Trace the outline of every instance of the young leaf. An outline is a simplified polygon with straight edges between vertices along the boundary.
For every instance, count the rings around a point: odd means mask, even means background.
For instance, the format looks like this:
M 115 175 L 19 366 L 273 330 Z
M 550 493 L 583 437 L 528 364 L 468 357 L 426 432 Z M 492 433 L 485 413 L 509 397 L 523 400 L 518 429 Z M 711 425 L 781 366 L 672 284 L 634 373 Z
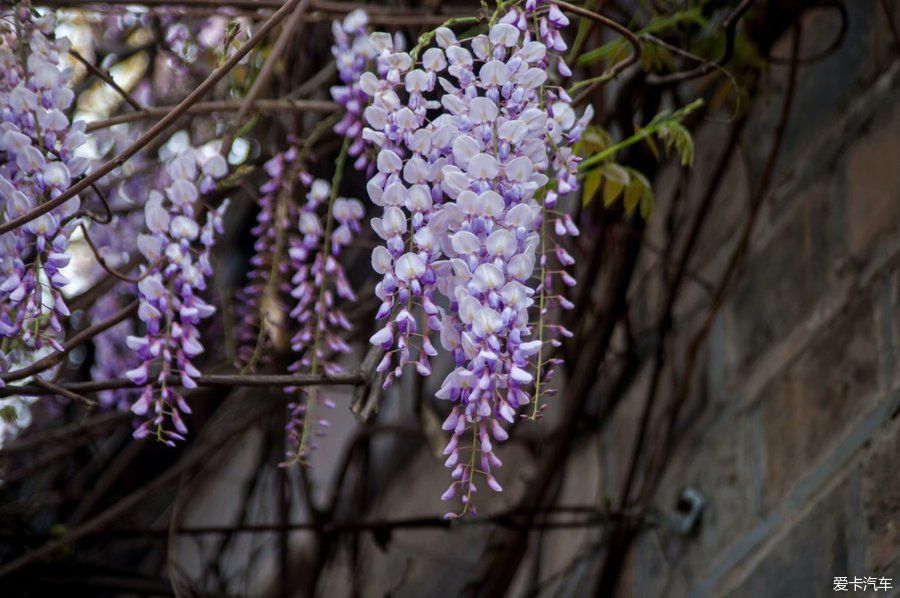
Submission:
M 603 189 L 603 198 L 605 206 L 610 206 L 616 200 L 623 190 L 629 183 L 630 177 L 626 169 L 617 164 L 612 163 L 603 165 L 600 169 L 602 171 L 604 180 Z
M 603 178 L 603 174 L 601 168 L 595 168 L 586 174 L 583 185 L 582 202 L 585 206 L 589 205 L 595 197 L 600 187 Z

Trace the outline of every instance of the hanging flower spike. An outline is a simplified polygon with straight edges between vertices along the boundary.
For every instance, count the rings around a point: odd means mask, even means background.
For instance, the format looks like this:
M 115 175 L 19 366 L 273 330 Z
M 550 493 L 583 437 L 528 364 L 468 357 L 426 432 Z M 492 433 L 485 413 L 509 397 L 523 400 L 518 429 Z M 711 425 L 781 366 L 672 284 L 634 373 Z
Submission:
M 566 48 L 556 30 L 566 23 L 554 13 L 535 33 L 527 28 L 533 21 L 514 11 L 487 32 L 462 44 L 447 27 L 435 30 L 437 46 L 422 53 L 421 69 L 409 54 L 395 51 L 387 34 L 371 34 L 372 43 L 379 52 L 377 75 L 368 72 L 360 78 L 361 87 L 372 99 L 362 137 L 379 148 L 377 171 L 368 184 L 371 199 L 385 210 L 371 225 L 386 244 L 373 252 L 373 267 L 383 277 L 375 292 L 382 301 L 377 317 L 391 319 L 370 340 L 389 351 L 378 369 L 392 369 L 387 384 L 411 358 L 409 339 L 418 333 L 408 299 L 422 297 L 421 305 L 457 364 L 436 395 L 454 404 L 443 428 L 452 434 L 445 453 L 454 480 L 443 499 L 460 494 L 463 512 L 474 512 L 472 500 L 479 476 L 496 492 L 502 488 L 491 472 L 501 464 L 493 445 L 508 438 L 502 422 L 512 423 L 519 409 L 531 401 L 530 389 L 547 361 L 540 356 L 544 343 L 545 314 L 551 300 L 565 305 L 565 297 L 549 290 L 545 253 L 548 218 L 555 213 L 556 199 L 576 188 L 575 162 L 569 146 L 585 125 L 576 120 L 566 93 L 547 84 L 548 46 L 539 39 L 551 42 L 551 52 Z M 540 334 L 535 338 L 529 315 L 537 292 L 541 298 Z M 432 299 L 435 290 L 447 297 L 449 310 L 438 309 Z M 430 121 L 425 119 L 426 110 L 441 108 L 441 113 Z M 427 100 L 440 84 L 440 101 Z M 537 260 L 542 264 L 539 279 L 534 278 Z M 568 216 L 559 215 L 560 222 L 572 223 Z M 573 282 L 566 272 L 564 282 Z
M 209 188 L 209 180 L 219 179 L 227 173 L 227 165 L 218 153 L 203 159 L 196 150 L 181 152 L 166 165 L 166 173 L 169 180 L 164 195 L 152 190 L 145 206 L 145 217 L 149 234 L 139 235 L 138 242 L 139 250 L 151 264 L 163 258 L 163 262 L 138 283 L 140 304 L 138 315 L 147 328 L 144 337 L 128 336 L 127 343 L 142 361 L 141 365 L 125 374 L 137 385 L 146 385 L 131 411 L 145 419 L 134 433 L 136 439 L 152 435 L 169 446 L 174 446 L 174 441 L 183 439 L 188 430 L 181 415 L 191 413 L 190 407 L 173 385 L 173 377 L 179 387 L 196 388 L 195 378 L 201 374 L 192 361 L 204 351 L 198 327 L 201 320 L 212 315 L 216 309 L 204 301 L 198 294 L 206 289 L 206 280 L 212 273 L 210 255 L 216 232 L 222 233 L 222 217 L 228 202 L 208 212 L 202 225 L 197 222 L 195 205 L 199 197 L 198 185 Z M 160 366 L 154 378 L 151 367 Z
M 572 151 L 594 114 L 592 106 L 587 106 L 580 118 L 576 116 L 571 99 L 563 87 L 547 89 L 544 104 L 547 110 L 551 169 L 556 189 L 548 188 L 543 195 L 541 219 L 540 280 L 537 299 L 538 311 L 537 336 L 541 343 L 536 357 L 533 405 L 530 417 L 535 420 L 542 412 L 541 399 L 553 392 L 545 387 L 553 377 L 553 366 L 562 362 L 557 358 L 548 358 L 548 346 L 555 348 L 561 345 L 560 337 L 571 337 L 572 333 L 553 318 L 551 311 L 556 307 L 566 311 L 574 306 L 561 290 L 567 287 L 575 286 L 577 280 L 565 269 L 574 264 L 574 260 L 564 246 L 562 236 L 578 236 L 578 230 L 570 216 L 556 209 L 558 198 L 578 190 L 577 170 L 579 159 Z M 552 59 L 557 60 L 557 70 L 564 78 L 572 75 L 562 56 L 567 47 L 560 33 L 570 22 L 555 3 L 541 1 L 525 3 L 524 10 L 513 9 L 500 21 L 515 25 L 527 39 L 530 35 L 528 27 L 534 18 L 538 17 L 538 37 L 547 45 L 547 52 L 539 64 L 547 69 Z
M 332 50 L 340 79 L 343 84 L 331 87 L 330 92 L 333 99 L 345 109 L 345 114 L 335 126 L 333 131 L 352 140 L 347 153 L 356 159 L 354 166 L 357 170 L 370 169 L 369 157 L 365 151 L 366 144 L 362 136 L 364 110 L 368 102 L 368 97 L 359 86 L 359 78 L 369 67 L 375 56 L 375 49 L 372 45 L 367 34 L 368 16 L 361 8 L 347 14 L 343 20 L 333 22 L 332 29 L 335 41 Z
M 293 290 L 290 294 L 298 301 L 290 315 L 299 325 L 299 329 L 292 339 L 292 350 L 301 357 L 289 367 L 290 372 L 307 371 L 314 375 L 336 376 L 344 371 L 335 358 L 350 351 L 350 347 L 341 335 L 351 329 L 351 324 L 339 307 L 339 300 L 352 301 L 356 299 L 339 259 L 342 249 L 351 243 L 354 234 L 360 232 L 360 222 L 364 214 L 363 206 L 358 200 L 335 198 L 328 183 L 320 179 L 313 182 L 299 217 L 300 240 L 291 250 L 291 258 L 298 267 L 292 280 Z M 318 407 L 333 408 L 334 402 L 318 387 L 301 388 L 287 388 L 287 392 L 297 392 L 297 399 L 289 404 L 287 463 L 302 462 L 317 445 L 312 438 L 313 434 L 322 434 L 328 426 L 328 420 L 319 414 Z M 324 202 L 326 206 L 326 223 L 323 228 L 318 209 Z
M 427 110 L 440 107 L 438 102 L 425 100 L 425 95 L 433 91 L 437 80 L 436 73 L 447 65 L 442 50 L 435 48 L 423 54 L 423 69 L 413 69 L 413 60 L 408 53 L 398 51 L 394 40 L 387 34 L 373 33 L 370 41 L 379 53 L 377 67 L 380 76 L 365 72 L 360 79 L 360 86 L 372 99 L 372 105 L 364 111 L 368 126 L 363 131 L 363 137 L 378 149 L 376 164 L 378 173 L 369 181 L 368 192 L 372 201 L 383 208 L 383 216 L 372 220 L 373 229 L 386 243 L 373 252 L 372 267 L 383 277 L 376 287 L 376 294 L 382 302 L 376 317 L 389 320 L 369 341 L 388 351 L 376 370 L 386 372 L 385 389 L 402 373 L 404 366 L 412 363 L 420 374 L 427 375 L 431 372 L 430 358 L 437 354 L 425 330 L 421 330 L 415 314 L 421 308 L 429 329 L 440 330 L 439 310 L 433 299 L 438 279 L 437 261 L 441 254 L 440 240 L 428 224 L 442 197 L 437 160 L 442 156 L 436 144 L 449 144 L 449 130 L 437 135 L 426 118 Z M 408 99 L 401 103 L 400 92 Z
M 38 18 L 25 7 L 0 10 L 0 176 L 0 219 L 8 221 L 27 213 L 45 201 L 60 196 L 87 167 L 87 161 L 73 154 L 86 140 L 83 122 L 71 123 L 65 113 L 75 99 L 71 87 L 72 70 L 62 57 L 69 49 L 69 40 L 52 38 L 55 21 L 52 13 Z M 62 333 L 60 319 L 70 315 L 61 290 L 69 282 L 61 271 L 69 262 L 68 241 L 77 223 L 72 219 L 80 204 L 76 197 L 53 210 L 6 234 L 0 244 L 0 339 L 13 339 L 5 345 L 16 344 L 29 352 L 47 344 L 58 350 Z
M 239 362 L 249 370 L 255 369 L 258 363 L 266 361 L 267 349 L 275 348 L 286 349 L 290 338 L 283 333 L 285 322 L 281 320 L 289 310 L 287 298 L 291 291 L 290 281 L 298 266 L 289 258 L 288 251 L 299 243 L 299 232 L 295 227 L 300 212 L 292 197 L 297 185 L 308 187 L 312 177 L 303 171 L 298 159 L 297 147 L 292 147 L 274 156 L 264 166 L 269 178 L 260 190 L 257 224 L 250 230 L 255 239 L 247 285 L 239 293 L 240 319 L 237 336 L 239 344 Z

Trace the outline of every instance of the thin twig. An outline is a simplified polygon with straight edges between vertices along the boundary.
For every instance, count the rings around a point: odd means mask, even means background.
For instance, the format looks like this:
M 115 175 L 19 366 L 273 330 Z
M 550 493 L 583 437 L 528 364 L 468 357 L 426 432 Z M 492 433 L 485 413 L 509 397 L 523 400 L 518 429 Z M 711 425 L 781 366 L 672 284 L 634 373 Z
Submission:
M 556 4 L 567 11 L 593 20 L 612 29 L 624 37 L 632 47 L 632 54 L 617 63 L 605 73 L 598 77 L 579 82 L 568 91 L 572 93 L 584 87 L 588 87 L 572 102 L 578 104 L 602 83 L 611 79 L 624 70 L 640 61 L 642 53 L 641 43 L 637 36 L 625 26 L 607 17 L 581 7 L 562 1 L 557 1 Z
M 98 77 L 108 85 L 124 99 L 130 106 L 136 110 L 144 110 L 143 106 L 126 91 L 119 86 L 114 80 L 110 74 L 102 70 L 98 67 L 94 65 L 73 48 L 68 51 L 76 60 L 86 67 L 88 71 Z
M 358 373 L 335 376 L 315 376 L 307 374 L 276 375 L 252 374 L 217 374 L 203 375 L 194 379 L 199 387 L 276 387 L 299 386 L 356 386 L 365 383 L 365 376 Z M 78 382 L 59 384 L 58 387 L 69 391 L 86 393 L 108 390 L 140 388 L 146 384 L 136 384 L 126 377 L 106 380 Z M 0 397 L 20 395 L 35 396 L 50 394 L 46 389 L 34 384 L 0 387 Z M 180 377 L 173 376 L 166 379 L 167 384 L 174 387 L 180 384 Z
M 7 383 L 25 378 L 42 372 L 62 362 L 69 353 L 79 346 L 134 314 L 138 308 L 138 301 L 135 301 L 112 316 L 79 332 L 72 337 L 63 345 L 61 350 L 54 352 L 26 367 L 0 375 L 0 380 Z M 0 387 L 0 393 L 10 396 L 7 392 L 9 387 Z M 47 394 L 45 390 L 41 394 Z
M 743 0 L 724 20 L 722 24 L 726 35 L 726 45 L 719 59 L 714 62 L 706 62 L 693 69 L 660 76 L 652 75 L 647 78 L 648 84 L 657 85 L 668 85 L 685 81 L 704 76 L 728 63 L 734 54 L 737 25 L 742 16 L 751 8 L 755 0 Z
M 264 113 L 272 113 L 289 111 L 300 112 L 319 112 L 328 113 L 335 112 L 338 108 L 337 104 L 329 101 L 317 100 L 289 99 L 261 99 L 253 102 L 252 108 Z M 87 124 L 86 131 L 90 132 L 120 124 L 152 119 L 169 114 L 176 106 L 161 106 L 148 108 L 138 112 L 134 112 L 113 116 L 106 119 Z M 242 102 L 235 100 L 221 100 L 217 101 L 198 102 L 186 110 L 184 114 L 196 115 L 239 110 Z
M 147 277 L 150 273 L 154 272 L 157 267 L 163 263 L 164 257 L 157 258 L 143 273 L 136 277 L 132 277 L 117 270 L 108 264 L 106 260 L 100 253 L 90 236 L 84 223 L 83 222 L 78 224 L 82 232 L 85 240 L 98 264 L 105 271 L 116 278 L 122 281 L 132 283 L 137 283 Z
M 302 0 L 289 0 L 266 21 L 236 52 L 172 110 L 119 154 L 99 167 L 89 175 L 66 190 L 57 197 L 44 203 L 20 216 L 0 225 L 0 235 L 5 234 L 51 211 L 77 195 L 123 164 L 154 140 L 204 96 L 240 62 L 243 58 L 267 36 L 270 31 L 289 15 Z
M 234 119 L 235 127 L 241 127 L 246 120 L 260 95 L 265 89 L 275 71 L 275 66 L 300 25 L 302 16 L 307 12 L 310 2 L 307 0 L 303 0 L 295 9 L 284 25 L 280 34 L 271 49 L 261 69 L 257 75 L 250 89 L 241 102 L 237 114 Z M 236 131 L 232 128 L 223 139 L 220 152 L 224 156 L 228 156 L 235 138 Z
M 34 385 L 42 387 L 45 389 L 51 394 L 63 396 L 72 400 L 80 402 L 92 407 L 97 405 L 97 402 L 83 396 L 52 382 L 37 378 Z

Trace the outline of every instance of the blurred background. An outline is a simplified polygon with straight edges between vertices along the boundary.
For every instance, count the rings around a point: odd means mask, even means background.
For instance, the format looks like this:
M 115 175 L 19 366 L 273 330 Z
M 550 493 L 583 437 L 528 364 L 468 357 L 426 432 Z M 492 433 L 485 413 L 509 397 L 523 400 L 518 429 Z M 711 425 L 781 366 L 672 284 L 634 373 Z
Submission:
M 693 141 L 693 163 L 640 143 L 617 155 L 617 164 L 641 173 L 652 183 L 652 207 L 628 205 L 616 172 L 605 172 L 597 194 L 571 200 L 582 232 L 575 245 L 575 309 L 563 317 L 576 335 L 564 345 L 553 396 L 540 423 L 519 423 L 501 450 L 504 493 L 479 495 L 479 517 L 445 523 L 442 420 L 448 409 L 433 397 L 440 378 L 407 377 L 384 395 L 340 387 L 328 432 L 306 468 L 283 468 L 284 393 L 260 388 L 205 388 L 192 394 L 191 438 L 174 449 L 132 438 L 131 413 L 40 399 L 18 418 L 23 429 L 0 446 L 0 590 L 3 596 L 506 596 L 831 596 L 835 577 L 894 579 L 884 595 L 900 595 L 900 375 L 900 7 L 895 0 L 793 0 L 745 2 L 598 0 L 587 6 L 664 44 L 641 37 L 644 61 L 578 99 L 594 106 L 599 133 L 620 140 L 661 112 L 704 98 L 704 106 L 683 119 Z M 110 65 L 118 84 L 154 106 L 175 104 L 204 78 L 216 52 L 182 47 L 170 32 L 175 23 L 212 36 L 237 21 L 236 45 L 269 13 L 243 5 L 224 10 L 211 3 L 146 3 L 123 36 L 105 27 L 124 7 L 98 4 L 94 13 L 62 0 L 35 5 L 67 8 L 59 27 L 91 61 Z M 230 298 L 245 274 L 262 162 L 281 148 L 288 133 L 303 138 L 324 116 L 300 110 L 252 117 L 234 146 L 250 173 L 228 192 L 234 203 L 216 269 L 216 293 Z M 326 100 L 332 83 L 330 22 L 357 5 L 319 1 L 294 37 L 267 94 Z M 476 14 L 478 4 L 427 2 L 370 4 L 375 26 L 402 32 L 409 40 L 453 14 Z M 581 37 L 575 78 L 596 77 L 630 50 L 612 31 L 592 24 Z M 80 71 L 79 111 L 96 122 L 128 110 L 95 79 Z M 358 327 L 346 366 L 352 370 L 363 360 L 376 306 L 369 290 L 347 311 Z M 350 251 L 350 275 L 358 289 L 372 288 L 370 232 Z M 195 140 L 219 136 L 233 114 L 194 116 L 178 125 Z M 219 99 L 238 98 L 266 47 L 214 92 Z M 311 168 L 329 179 L 340 141 L 335 135 L 318 144 Z M 88 377 L 96 353 L 91 348 L 62 365 L 66 375 Z M 341 194 L 365 199 L 365 172 L 347 172 Z M 211 347 L 207 371 L 228 356 L 229 347 Z M 77 295 L 100 283 L 85 269 Z M 677 49 L 705 58 L 694 62 Z

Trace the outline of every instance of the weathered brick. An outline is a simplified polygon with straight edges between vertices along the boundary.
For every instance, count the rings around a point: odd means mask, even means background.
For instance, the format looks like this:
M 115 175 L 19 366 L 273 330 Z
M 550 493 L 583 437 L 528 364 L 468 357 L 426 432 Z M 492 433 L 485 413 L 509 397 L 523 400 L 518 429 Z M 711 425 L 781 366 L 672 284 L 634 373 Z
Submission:
M 765 596 L 799 598 L 826 596 L 833 596 L 833 577 L 840 576 L 866 575 L 859 558 L 863 550 L 861 532 L 858 528 L 860 517 L 856 486 L 859 482 L 853 475 L 836 485 L 814 508 L 768 551 L 750 571 L 745 573 L 737 588 L 721 590 L 721 594 L 737 598 L 747 597 L 757 598 Z
M 707 500 L 696 532 L 684 537 L 663 528 L 658 535 L 646 535 L 639 549 L 641 555 L 639 596 L 683 595 L 694 581 L 703 574 L 725 547 L 760 522 L 759 471 L 760 414 L 756 407 L 732 415 L 726 420 L 709 427 L 705 434 L 688 440 L 681 446 L 660 486 L 660 492 L 655 503 L 666 518 L 671 513 L 683 488 L 691 487 L 700 491 Z
M 900 573 L 900 484 L 897 473 L 897 457 L 900 452 L 900 417 L 895 417 L 869 449 L 862 462 L 862 485 L 861 498 L 867 535 L 866 569 L 871 575 L 893 576 L 895 581 Z
M 871 301 L 866 293 L 840 314 L 819 333 L 806 350 L 770 382 L 761 392 L 766 448 L 765 502 L 768 507 L 777 504 L 785 492 L 849 425 L 872 406 L 878 379 L 878 361 Z
M 835 197 L 831 180 L 826 179 L 806 192 L 800 204 L 771 238 L 767 239 L 763 247 L 750 256 L 740 282 L 729 305 L 727 321 L 732 330 L 726 331 L 730 348 L 728 353 L 735 359 L 730 368 L 733 376 L 740 376 L 747 366 L 775 342 L 784 337 L 807 315 L 820 297 L 825 294 L 836 278 L 835 266 L 845 253 L 840 210 Z
M 888 122 L 879 120 L 869 133 L 858 139 L 850 149 L 846 163 L 847 173 L 847 184 L 846 207 L 849 247 L 854 256 L 865 256 L 888 235 L 900 228 L 900 133 L 900 105 L 896 105 Z

